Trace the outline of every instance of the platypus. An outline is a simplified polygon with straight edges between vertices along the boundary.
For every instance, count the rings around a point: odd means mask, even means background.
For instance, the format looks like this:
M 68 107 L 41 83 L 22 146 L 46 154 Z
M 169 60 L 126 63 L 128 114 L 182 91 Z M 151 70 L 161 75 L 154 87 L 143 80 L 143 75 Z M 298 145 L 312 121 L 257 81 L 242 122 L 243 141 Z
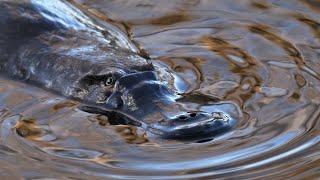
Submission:
M 168 69 L 156 65 L 140 55 L 132 43 L 115 27 L 105 22 L 100 21 L 88 13 L 82 11 L 74 4 L 68 1 L 56 0 L 21 0 L 17 1 L 7 0 L 0 0 L 0 74 L 45 88 L 83 103 L 82 109 L 89 112 L 108 115 L 111 124 L 128 124 L 143 127 L 148 134 L 164 138 L 182 139 L 216 135 L 231 128 L 236 124 L 236 120 L 224 112 L 208 112 L 196 110 L 189 110 L 176 101 L 181 97 L 173 82 L 176 74 Z

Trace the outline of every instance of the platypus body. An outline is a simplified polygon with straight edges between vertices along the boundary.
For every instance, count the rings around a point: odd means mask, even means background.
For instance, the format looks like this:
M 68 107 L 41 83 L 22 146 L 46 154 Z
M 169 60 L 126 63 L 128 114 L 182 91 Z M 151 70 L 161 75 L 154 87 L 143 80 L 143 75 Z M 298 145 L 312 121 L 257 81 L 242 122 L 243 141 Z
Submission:
M 78 100 L 86 104 L 83 109 L 92 112 L 105 114 L 109 116 L 112 124 L 130 124 L 143 127 L 150 134 L 165 138 L 191 138 L 217 134 L 225 131 L 234 126 L 235 121 L 224 113 L 214 112 L 206 112 L 182 109 L 175 101 L 180 97 L 176 92 L 175 88 L 169 85 L 159 75 L 159 69 L 149 61 L 139 55 L 133 45 L 117 30 L 110 25 L 100 22 L 89 14 L 81 11 L 74 5 L 66 1 L 54 0 L 21 0 L 17 1 L 7 0 L 0 0 L 0 70 L 1 74 L 49 89 L 68 97 Z M 166 70 L 167 76 L 174 76 L 173 72 Z

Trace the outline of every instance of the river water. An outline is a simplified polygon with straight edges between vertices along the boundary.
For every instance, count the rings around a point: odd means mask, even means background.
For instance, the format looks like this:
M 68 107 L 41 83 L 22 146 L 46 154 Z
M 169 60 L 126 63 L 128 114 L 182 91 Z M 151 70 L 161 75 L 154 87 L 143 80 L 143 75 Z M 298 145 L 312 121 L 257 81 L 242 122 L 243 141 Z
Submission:
M 125 125 L 110 126 L 106 117 L 81 111 L 76 107 L 80 104 L 42 89 L 16 81 L 0 78 L 0 171 L 1 179 L 153 179 L 288 179 L 320 179 L 320 47 L 320 2 L 316 0 L 223 0 L 168 0 L 158 1 L 138 0 L 134 1 L 120 0 L 116 1 L 98 0 L 75 0 L 80 8 L 119 28 L 138 48 L 144 56 L 152 58 L 155 63 L 160 63 L 178 73 L 188 84 L 186 92 L 200 93 L 208 97 L 216 97 L 235 103 L 241 110 L 243 117 L 232 130 L 222 135 L 199 141 L 180 141 L 160 139 L 146 135 L 142 128 Z M 193 99 L 190 105 L 204 107 L 206 101 L 202 99 Z

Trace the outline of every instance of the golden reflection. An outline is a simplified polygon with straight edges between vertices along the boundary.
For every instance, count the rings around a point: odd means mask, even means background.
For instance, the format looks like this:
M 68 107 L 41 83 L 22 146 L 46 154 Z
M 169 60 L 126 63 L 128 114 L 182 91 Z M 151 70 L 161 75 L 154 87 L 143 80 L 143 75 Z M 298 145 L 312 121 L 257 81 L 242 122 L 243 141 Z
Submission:
M 17 133 L 22 137 L 31 139 L 35 139 L 40 137 L 42 133 L 40 128 L 35 124 L 36 119 L 34 118 L 28 118 L 30 119 L 25 119 L 17 121 L 16 125 L 13 127 L 15 128 Z
M 320 23 L 315 20 L 314 20 L 303 15 L 301 14 L 295 13 L 293 14 L 292 15 L 292 16 L 309 27 L 313 32 L 315 36 L 315 38 L 320 38 Z
M 303 70 L 308 73 L 314 77 L 318 79 L 320 79 L 320 75 L 312 69 L 306 65 L 302 56 L 299 50 L 293 45 L 288 41 L 277 35 L 273 33 L 271 33 L 271 29 L 267 26 L 260 24 L 255 24 L 251 25 L 247 28 L 253 33 L 260 35 L 271 42 L 275 44 L 286 52 L 288 53 L 288 54 L 297 66 L 299 69 Z
M 52 113 L 57 111 L 66 107 L 74 107 L 79 105 L 79 103 L 74 101 L 65 101 L 67 102 L 58 103 L 53 106 L 53 107 L 48 111 Z
M 300 52 L 289 42 L 285 40 L 279 36 L 273 33 L 271 33 L 271 29 L 268 27 L 264 25 L 260 24 L 254 24 L 250 26 L 248 26 L 248 27 L 251 32 L 258 34 L 262 36 L 273 43 L 277 45 L 287 52 L 298 66 L 302 66 L 305 65 L 305 64 L 302 57 Z
M 98 164 L 105 165 L 111 162 L 115 161 L 115 160 L 104 155 L 105 156 L 97 157 L 96 157 L 92 159 L 89 160 Z
M 269 9 L 270 7 L 268 3 L 264 1 L 260 0 L 255 0 L 251 2 L 251 6 L 258 9 L 265 10 Z
M 201 58 L 185 57 L 181 56 L 183 57 L 171 57 L 159 58 L 160 61 L 164 62 L 169 65 L 172 70 L 182 75 L 182 76 L 186 82 L 187 80 L 188 86 L 189 84 L 188 92 L 191 92 L 196 90 L 200 88 L 205 79 L 205 77 L 201 67 L 205 61 L 205 60 Z M 193 74 L 192 78 L 196 78 L 191 80 L 183 77 L 184 74 L 188 73 L 190 70 Z
M 109 120 L 109 118 L 107 116 L 103 115 L 97 115 L 97 117 L 96 117 L 99 124 L 99 125 L 104 126 L 110 125 Z
M 220 38 L 213 37 L 209 36 L 204 36 L 199 40 L 202 45 L 216 54 L 219 55 L 228 60 L 231 71 L 241 77 L 238 88 L 234 88 L 229 90 L 226 94 L 224 98 L 227 100 L 231 100 L 238 103 L 241 108 L 245 102 L 255 96 L 255 92 L 254 88 L 257 86 L 261 86 L 263 80 L 260 74 L 261 67 L 256 60 L 239 47 L 235 46 Z M 247 86 L 247 88 L 241 88 Z
M 246 53 L 240 48 L 236 46 L 231 44 L 224 40 L 223 39 L 209 36 L 204 36 L 199 40 L 202 45 L 206 47 L 210 50 L 230 61 L 234 67 L 235 68 L 245 68 L 249 66 L 250 65 L 255 65 L 256 61 L 251 56 Z
M 166 26 L 171 25 L 182 22 L 186 22 L 191 20 L 191 16 L 190 18 L 188 15 L 181 13 L 177 14 L 169 14 L 150 21 L 150 24 L 158 26 Z
M 305 4 L 310 8 L 316 11 L 320 11 L 320 4 L 319 0 L 301 0 L 299 1 Z
M 299 74 L 295 74 L 295 78 L 296 82 L 298 85 L 298 86 L 303 87 L 306 85 L 306 81 L 303 76 Z
M 116 125 L 115 128 L 116 132 L 124 139 L 126 143 L 133 144 L 142 144 L 148 142 L 148 141 L 144 136 L 144 134 L 140 135 L 137 132 L 137 128 L 133 126 L 125 125 Z

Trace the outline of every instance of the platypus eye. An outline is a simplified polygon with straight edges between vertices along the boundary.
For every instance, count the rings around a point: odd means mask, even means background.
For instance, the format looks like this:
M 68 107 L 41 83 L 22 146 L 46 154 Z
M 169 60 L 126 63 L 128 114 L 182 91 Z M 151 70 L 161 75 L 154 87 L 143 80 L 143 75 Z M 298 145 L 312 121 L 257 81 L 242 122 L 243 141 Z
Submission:
M 114 83 L 114 79 L 111 75 L 110 78 L 109 76 L 105 82 L 105 85 L 109 86 L 113 84 Z

